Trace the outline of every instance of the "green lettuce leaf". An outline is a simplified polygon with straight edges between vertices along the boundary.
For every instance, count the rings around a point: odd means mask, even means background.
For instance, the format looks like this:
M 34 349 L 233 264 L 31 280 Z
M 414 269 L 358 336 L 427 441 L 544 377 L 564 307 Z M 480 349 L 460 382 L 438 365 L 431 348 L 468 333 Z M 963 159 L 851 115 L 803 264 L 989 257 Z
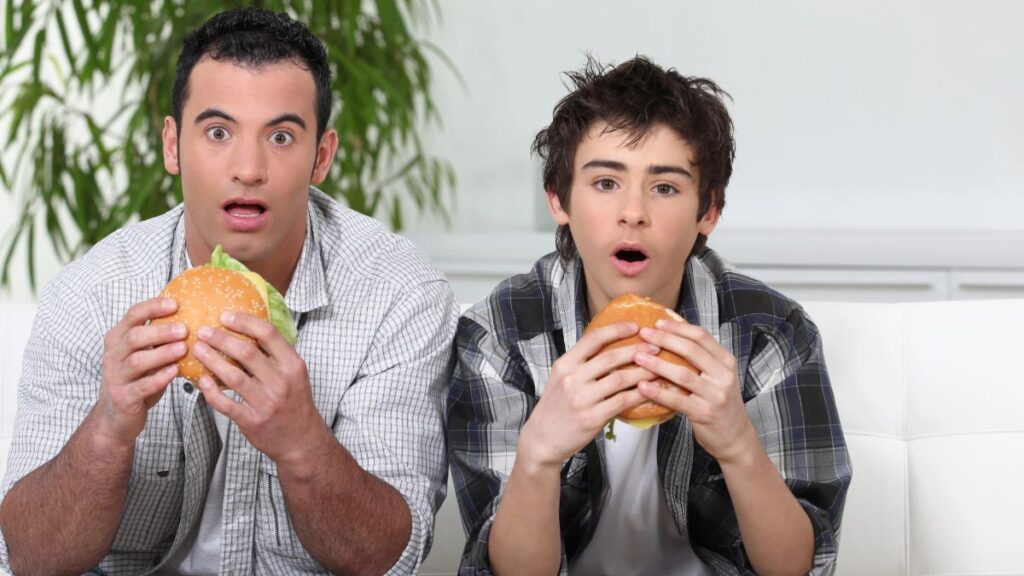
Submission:
M 210 265 L 235 271 L 243 274 L 250 280 L 260 293 L 268 310 L 268 320 L 282 335 L 289 344 L 294 346 L 297 341 L 297 331 L 283 297 L 272 285 L 267 282 L 258 274 L 249 270 L 246 266 L 226 253 L 218 243 L 211 256 Z

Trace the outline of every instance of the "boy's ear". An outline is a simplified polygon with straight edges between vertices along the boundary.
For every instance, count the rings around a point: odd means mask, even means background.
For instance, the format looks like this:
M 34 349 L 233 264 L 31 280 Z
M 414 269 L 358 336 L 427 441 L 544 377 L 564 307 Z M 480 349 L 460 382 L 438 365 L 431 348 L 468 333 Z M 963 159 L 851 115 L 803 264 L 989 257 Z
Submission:
M 712 202 L 708 209 L 698 222 L 698 231 L 705 236 L 709 236 L 716 226 L 720 218 L 721 213 L 718 207 Z M 713 198 L 717 195 L 717 191 L 713 193 Z
M 546 191 L 548 208 L 551 215 L 555 222 L 560 225 L 567 225 L 569 221 L 569 217 L 568 213 L 563 207 L 558 197 L 553 188 L 548 188 Z
M 162 133 L 164 163 L 166 171 L 172 175 L 178 175 L 180 172 L 180 164 L 178 154 L 178 137 L 176 123 L 173 117 L 166 116 Z

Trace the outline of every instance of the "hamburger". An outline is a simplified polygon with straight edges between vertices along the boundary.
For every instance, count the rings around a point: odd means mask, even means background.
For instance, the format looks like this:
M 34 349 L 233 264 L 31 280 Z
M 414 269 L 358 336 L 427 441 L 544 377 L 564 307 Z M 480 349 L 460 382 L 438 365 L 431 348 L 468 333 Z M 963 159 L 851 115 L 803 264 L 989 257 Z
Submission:
M 598 314 L 591 321 L 583 334 L 617 322 L 633 322 L 641 328 L 655 328 L 656 321 L 663 319 L 685 321 L 680 315 L 646 297 L 630 294 L 625 294 L 614 299 Z M 638 406 L 627 409 L 618 414 L 616 418 L 641 429 L 645 429 L 671 419 L 675 413 L 670 409 L 650 400 Z M 682 366 L 696 373 L 697 369 L 687 360 L 667 350 L 661 350 L 657 356 L 662 359 Z M 638 334 L 608 344 L 600 351 L 644 342 Z M 690 392 L 662 378 L 658 378 L 655 383 L 664 388 L 671 387 L 688 396 Z M 611 430 L 613 418 L 607 435 L 610 439 L 614 437 Z M 625 367 L 635 366 L 631 364 Z
M 160 296 L 174 299 L 178 305 L 176 313 L 172 315 L 153 319 L 152 324 L 180 322 L 187 326 L 188 334 L 186 340 L 188 352 L 177 364 L 179 375 L 195 383 L 204 375 L 209 375 L 222 385 L 193 355 L 193 347 L 197 341 L 196 332 L 203 326 L 224 329 L 220 317 L 226 311 L 245 313 L 269 321 L 293 347 L 297 340 L 297 331 L 282 295 L 258 274 L 250 271 L 240 262 L 224 252 L 221 246 L 216 245 L 209 264 L 193 267 L 179 274 L 166 285 Z M 252 343 L 252 338 L 227 330 L 233 336 Z

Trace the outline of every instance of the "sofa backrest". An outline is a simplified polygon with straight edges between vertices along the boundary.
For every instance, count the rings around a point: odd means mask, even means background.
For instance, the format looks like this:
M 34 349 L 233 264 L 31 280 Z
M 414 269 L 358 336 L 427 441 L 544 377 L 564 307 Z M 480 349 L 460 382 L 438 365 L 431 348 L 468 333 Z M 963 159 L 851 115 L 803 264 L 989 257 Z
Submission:
M 1017 523 L 1024 515 L 1024 492 L 1017 488 L 1024 480 L 1024 376 L 1017 361 L 1024 342 L 1018 327 L 1024 322 L 1024 300 L 1009 301 L 951 301 L 901 304 L 809 302 L 805 307 L 822 332 L 826 357 L 855 473 L 843 520 L 838 574 L 952 574 L 1024 574 L 1024 530 Z M 0 475 L 5 467 L 15 411 L 16 387 L 24 344 L 30 331 L 34 309 L 31 305 L 0 304 Z M 464 538 L 452 488 L 437 519 L 434 546 L 421 574 L 455 574 Z

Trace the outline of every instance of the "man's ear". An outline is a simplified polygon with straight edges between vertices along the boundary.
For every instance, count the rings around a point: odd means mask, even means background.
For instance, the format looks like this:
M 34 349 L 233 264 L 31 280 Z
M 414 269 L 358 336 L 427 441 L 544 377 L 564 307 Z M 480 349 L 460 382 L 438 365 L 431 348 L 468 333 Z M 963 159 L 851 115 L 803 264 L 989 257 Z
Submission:
M 180 174 L 180 162 L 178 152 L 178 136 L 176 123 L 173 117 L 166 116 L 162 132 L 163 150 L 163 154 L 165 169 L 169 174 L 176 175 Z
M 338 146 L 338 137 L 335 129 L 328 129 L 323 135 L 318 143 L 315 162 L 310 182 L 314 185 L 319 185 L 325 180 L 333 161 L 334 156 Z
M 551 215 L 555 222 L 560 225 L 567 225 L 569 222 L 569 214 L 563 207 L 556 193 L 553 188 L 547 188 L 546 191 L 548 208 Z

